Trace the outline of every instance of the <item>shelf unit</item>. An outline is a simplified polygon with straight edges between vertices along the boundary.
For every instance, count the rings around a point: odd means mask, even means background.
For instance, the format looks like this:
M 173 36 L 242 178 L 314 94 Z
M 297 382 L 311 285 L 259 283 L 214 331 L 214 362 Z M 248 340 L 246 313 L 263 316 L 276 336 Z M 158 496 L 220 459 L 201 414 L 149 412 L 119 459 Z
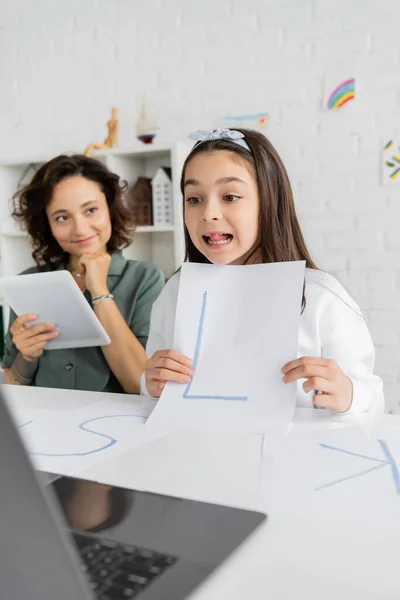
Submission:
M 162 270 L 167 278 L 171 276 L 183 261 L 184 247 L 182 220 L 182 203 L 179 182 L 183 163 L 192 146 L 184 141 L 169 145 L 138 146 L 131 149 L 110 149 L 94 152 L 93 157 L 102 162 L 112 171 L 116 173 L 127 182 L 129 190 L 140 175 L 152 179 L 159 167 L 170 167 L 172 173 L 173 225 L 157 226 L 138 226 L 132 244 L 122 252 L 127 259 L 150 261 Z M 27 172 L 26 184 L 34 174 L 29 172 L 29 165 L 41 166 L 54 156 L 40 156 L 13 160 L 0 164 L 0 263 L 2 276 L 14 275 L 35 264 L 31 255 L 31 249 L 28 236 L 11 217 L 11 197 L 16 192 L 22 176 Z M 9 310 L 5 306 L 2 313 L 6 330 L 7 327 Z

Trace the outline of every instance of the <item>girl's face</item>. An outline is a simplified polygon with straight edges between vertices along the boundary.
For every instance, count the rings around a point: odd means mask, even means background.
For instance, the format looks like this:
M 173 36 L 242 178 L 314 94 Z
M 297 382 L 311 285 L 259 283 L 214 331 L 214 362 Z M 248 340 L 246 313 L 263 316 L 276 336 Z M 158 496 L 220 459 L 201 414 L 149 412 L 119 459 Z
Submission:
M 184 214 L 185 224 L 193 244 L 211 262 L 217 264 L 242 264 L 254 248 L 258 235 L 259 199 L 257 184 L 249 166 L 242 160 L 232 153 L 220 150 L 210 153 L 199 153 L 187 164 L 184 181 Z
M 74 256 L 81 256 L 88 253 L 92 254 L 102 250 L 106 251 L 106 246 L 111 236 L 112 230 L 108 205 L 104 194 L 98 184 L 86 178 L 80 176 L 66 179 L 57 184 L 53 191 L 52 197 L 46 208 L 46 212 L 53 235 L 63 250 Z

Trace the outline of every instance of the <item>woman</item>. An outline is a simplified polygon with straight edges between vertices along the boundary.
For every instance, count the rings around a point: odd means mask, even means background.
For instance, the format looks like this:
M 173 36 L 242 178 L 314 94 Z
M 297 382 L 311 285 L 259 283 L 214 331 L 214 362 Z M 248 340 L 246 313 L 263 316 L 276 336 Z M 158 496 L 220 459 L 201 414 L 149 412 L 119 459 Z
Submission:
M 133 228 L 132 218 L 123 203 L 124 186 L 117 175 L 111 172 L 99 161 L 80 155 L 66 156 L 61 154 L 38 169 L 30 184 L 14 195 L 13 216 L 22 222 L 30 235 L 36 267 L 23 271 L 27 273 L 67 269 L 71 274 L 110 337 L 112 343 L 104 347 L 95 347 L 45 351 L 46 343 L 58 335 L 54 323 L 41 323 L 27 328 L 28 322 L 36 320 L 37 315 L 27 314 L 18 317 L 11 311 L 9 328 L 6 336 L 4 357 L 5 381 L 12 384 L 114 392 L 138 393 L 140 389 L 140 376 L 144 369 L 146 360 L 145 348 L 149 329 L 151 307 L 163 287 L 164 280 L 161 272 L 150 263 L 126 260 L 120 251 L 132 241 Z

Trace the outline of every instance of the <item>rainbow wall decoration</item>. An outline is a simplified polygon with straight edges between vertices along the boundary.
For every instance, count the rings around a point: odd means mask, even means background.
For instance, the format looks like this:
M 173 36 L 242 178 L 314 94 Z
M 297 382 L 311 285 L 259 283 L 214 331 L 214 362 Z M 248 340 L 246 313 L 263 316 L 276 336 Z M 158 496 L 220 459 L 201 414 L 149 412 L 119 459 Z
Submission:
M 400 185 L 400 144 L 395 142 L 394 140 L 390 140 L 383 148 L 383 167 L 382 176 L 384 185 Z
M 327 104 L 328 109 L 332 110 L 340 108 L 347 103 L 355 98 L 355 79 L 351 78 L 343 82 L 333 90 L 328 99 Z

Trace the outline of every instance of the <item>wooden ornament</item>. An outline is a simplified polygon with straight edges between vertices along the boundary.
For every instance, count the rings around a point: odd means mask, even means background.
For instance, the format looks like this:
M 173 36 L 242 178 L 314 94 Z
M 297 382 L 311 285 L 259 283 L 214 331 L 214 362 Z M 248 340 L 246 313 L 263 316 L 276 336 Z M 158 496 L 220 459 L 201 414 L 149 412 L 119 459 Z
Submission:
M 107 148 L 118 147 L 119 143 L 119 129 L 118 112 L 118 108 L 112 108 L 111 119 L 107 122 L 108 134 L 106 138 L 103 143 L 93 143 L 89 144 L 83 153 L 85 156 L 90 157 L 94 149 L 102 149 Z
M 141 176 L 137 180 L 134 185 L 129 191 L 127 195 L 129 208 L 133 214 L 136 226 L 152 225 L 153 221 L 152 208 L 152 194 L 151 179 Z

